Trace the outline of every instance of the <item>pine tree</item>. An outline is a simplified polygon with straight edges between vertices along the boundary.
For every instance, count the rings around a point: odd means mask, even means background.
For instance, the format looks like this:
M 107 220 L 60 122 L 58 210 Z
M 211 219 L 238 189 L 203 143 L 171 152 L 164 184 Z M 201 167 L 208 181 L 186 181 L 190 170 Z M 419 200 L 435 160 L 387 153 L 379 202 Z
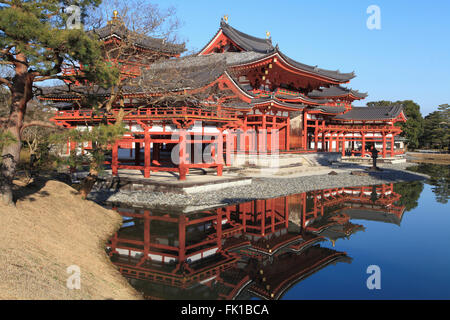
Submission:
M 12 185 L 20 155 L 21 145 L 21 134 L 28 103 L 34 96 L 33 85 L 37 82 L 53 79 L 62 79 L 61 72 L 64 64 L 77 63 L 83 64 L 83 74 L 72 76 L 71 80 L 88 81 L 106 87 L 115 82 L 118 76 L 118 70 L 107 65 L 102 57 L 100 43 L 81 28 L 68 27 L 77 11 L 66 13 L 65 9 L 71 6 L 77 6 L 82 15 L 90 8 L 97 7 L 102 0 L 43 0 L 25 1 L 16 0 L 12 1 L 3 1 L 0 10 L 0 65 L 10 68 L 11 76 L 0 77 L 0 84 L 9 89 L 11 97 L 8 116 L 0 120 L 4 134 L 12 139 L 9 144 L 3 147 L 0 177 L 1 181 L 0 190 L 3 200 L 7 204 L 13 204 Z
M 424 132 L 420 138 L 420 142 L 422 146 L 428 148 L 445 149 L 450 147 L 450 106 L 447 104 L 443 104 L 438 107 L 438 110 L 431 113 L 424 118 Z
M 122 121 L 124 114 L 123 108 L 119 113 L 114 124 L 101 124 L 97 126 L 89 127 L 85 127 L 83 131 L 79 128 L 68 130 L 62 133 L 57 133 L 51 137 L 51 141 L 65 145 L 69 141 L 77 143 L 79 145 L 88 142 L 92 142 L 92 148 L 86 149 L 84 153 L 72 152 L 66 162 L 71 168 L 81 167 L 86 164 L 89 166 L 89 175 L 82 181 L 80 193 L 84 200 L 90 192 L 103 168 L 106 154 L 110 151 L 113 144 L 126 133 L 127 130 Z

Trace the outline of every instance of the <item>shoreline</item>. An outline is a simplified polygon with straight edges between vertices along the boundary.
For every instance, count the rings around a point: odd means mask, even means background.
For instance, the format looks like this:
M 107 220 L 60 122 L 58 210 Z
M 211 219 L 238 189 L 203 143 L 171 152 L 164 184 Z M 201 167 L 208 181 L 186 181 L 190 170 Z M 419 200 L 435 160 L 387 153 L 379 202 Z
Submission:
M 206 193 L 183 194 L 156 192 L 128 192 L 122 191 L 114 192 L 102 190 L 90 193 L 89 199 L 97 202 L 103 205 L 119 207 L 137 207 L 165 211 L 170 210 L 176 212 L 183 213 L 209 209 L 247 202 L 254 200 L 280 197 L 300 193 L 323 189 L 384 184 L 388 183 L 407 182 L 429 179 L 427 175 L 406 170 L 406 168 L 418 165 L 414 163 L 405 163 L 401 164 L 379 166 L 384 171 L 376 172 L 371 172 L 367 175 L 351 175 L 351 171 L 363 171 L 360 165 L 347 164 L 339 168 L 330 167 L 325 170 L 339 172 L 335 175 L 308 173 L 296 176 L 254 177 L 250 185 L 222 189 Z

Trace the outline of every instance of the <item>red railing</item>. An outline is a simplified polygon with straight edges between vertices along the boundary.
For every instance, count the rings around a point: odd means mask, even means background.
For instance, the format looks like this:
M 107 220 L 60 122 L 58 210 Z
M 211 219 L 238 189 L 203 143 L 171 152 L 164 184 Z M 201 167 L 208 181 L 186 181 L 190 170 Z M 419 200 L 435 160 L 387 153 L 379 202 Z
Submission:
M 385 125 L 371 125 L 369 126 L 346 124 L 343 123 L 342 125 L 332 125 L 328 124 L 324 127 L 320 126 L 317 129 L 326 131 L 332 129 L 339 131 L 340 130 L 345 130 L 349 129 L 356 130 L 384 130 L 397 131 L 401 131 L 401 129 L 397 127 L 393 126 Z M 309 125 L 307 126 L 312 128 L 315 126 Z
M 238 116 L 235 112 L 223 110 L 207 110 L 199 108 L 187 107 L 170 107 L 168 108 L 127 108 L 123 109 L 125 112 L 124 120 L 160 118 L 182 118 L 186 117 L 190 118 L 209 119 L 221 119 L 230 121 L 238 120 Z M 61 120 L 100 120 L 106 115 L 109 119 L 114 119 L 118 116 L 120 109 L 114 109 L 107 113 L 103 111 L 97 112 L 90 110 L 57 111 L 53 119 L 54 121 Z

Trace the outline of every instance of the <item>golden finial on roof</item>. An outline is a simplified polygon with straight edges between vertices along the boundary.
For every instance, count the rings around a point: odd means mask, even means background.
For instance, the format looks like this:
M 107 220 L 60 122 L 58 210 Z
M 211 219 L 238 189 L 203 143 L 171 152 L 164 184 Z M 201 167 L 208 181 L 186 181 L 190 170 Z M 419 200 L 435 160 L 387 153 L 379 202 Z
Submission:
M 119 11 L 115 10 L 114 9 L 113 14 L 112 20 L 107 21 L 108 26 L 109 25 L 116 24 L 119 20 L 118 16 L 118 12 Z
M 269 39 L 270 37 L 270 32 L 268 31 L 266 31 L 266 38 Z
M 228 24 L 228 15 L 224 15 L 224 18 L 223 16 L 224 21 Z

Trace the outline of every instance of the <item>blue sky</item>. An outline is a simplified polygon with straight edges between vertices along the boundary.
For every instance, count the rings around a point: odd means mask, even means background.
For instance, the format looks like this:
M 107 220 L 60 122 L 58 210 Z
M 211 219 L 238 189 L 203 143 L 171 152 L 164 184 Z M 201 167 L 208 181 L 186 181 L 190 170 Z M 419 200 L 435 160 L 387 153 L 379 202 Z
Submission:
M 164 0 L 156 1 L 161 7 L 174 6 L 177 10 L 177 15 L 183 23 L 179 33 L 180 37 L 187 42 L 188 49 L 201 49 L 211 38 L 219 28 L 220 18 L 226 13 L 229 17 L 229 24 L 237 29 L 255 36 L 264 38 L 266 31 L 270 31 L 273 43 L 278 43 L 281 50 L 295 60 L 312 65 L 344 72 L 356 71 L 357 76 L 348 86 L 370 94 L 368 98 L 354 104 L 363 106 L 367 101 L 386 100 L 402 100 L 411 99 L 420 104 L 423 116 L 435 110 L 439 104 L 450 103 L 450 23 L 448 19 L 450 12 L 450 1 L 441 0 L 437 1 L 375 0 L 309 1 L 297 0 L 261 1 Z M 370 15 L 366 11 L 370 5 L 378 5 L 381 10 L 381 30 L 369 30 L 365 24 Z

